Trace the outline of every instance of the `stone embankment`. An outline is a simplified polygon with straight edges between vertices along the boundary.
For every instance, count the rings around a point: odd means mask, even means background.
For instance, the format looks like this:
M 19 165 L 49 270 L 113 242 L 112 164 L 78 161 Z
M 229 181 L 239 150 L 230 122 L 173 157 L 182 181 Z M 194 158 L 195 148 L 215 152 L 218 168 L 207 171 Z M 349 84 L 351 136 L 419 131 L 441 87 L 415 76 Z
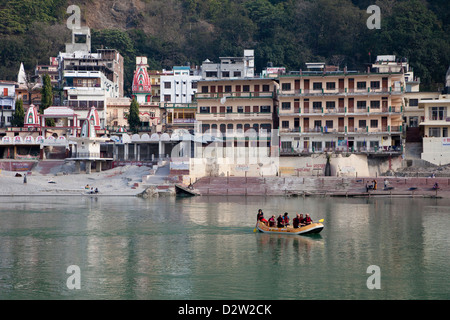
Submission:
M 291 196 L 326 196 L 361 197 L 383 196 L 388 197 L 441 197 L 445 198 L 450 196 L 450 178 L 425 178 L 403 177 L 380 177 L 376 178 L 364 177 L 359 178 L 317 177 L 268 177 L 264 178 L 246 177 L 207 177 L 197 180 L 194 184 L 195 191 L 203 195 L 256 195 L 260 196 L 268 195 Z M 367 183 L 372 184 L 373 180 L 377 180 L 377 189 L 367 191 L 366 186 Z M 436 182 L 440 185 L 438 190 L 434 190 L 433 187 Z M 384 182 L 386 179 L 388 188 L 384 188 Z

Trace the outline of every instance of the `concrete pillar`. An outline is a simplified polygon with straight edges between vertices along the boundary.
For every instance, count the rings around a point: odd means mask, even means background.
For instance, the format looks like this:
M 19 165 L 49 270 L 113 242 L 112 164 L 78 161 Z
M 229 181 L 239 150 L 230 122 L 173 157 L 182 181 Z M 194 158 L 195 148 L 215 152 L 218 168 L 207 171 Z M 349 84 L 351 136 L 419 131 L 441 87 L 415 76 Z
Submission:
M 165 143 L 163 141 L 159 141 L 159 153 L 160 157 L 164 157 L 165 149 Z
M 90 174 L 91 172 L 91 162 L 90 160 L 86 160 L 85 163 L 86 170 L 86 174 Z
M 117 160 L 118 158 L 118 147 L 114 142 L 113 149 L 113 160 Z
M 75 161 L 75 173 L 80 173 L 80 161 L 76 160 L 78 161 Z
M 96 160 L 96 170 L 97 172 L 101 172 L 102 168 L 102 161 L 98 160 L 97 162 Z

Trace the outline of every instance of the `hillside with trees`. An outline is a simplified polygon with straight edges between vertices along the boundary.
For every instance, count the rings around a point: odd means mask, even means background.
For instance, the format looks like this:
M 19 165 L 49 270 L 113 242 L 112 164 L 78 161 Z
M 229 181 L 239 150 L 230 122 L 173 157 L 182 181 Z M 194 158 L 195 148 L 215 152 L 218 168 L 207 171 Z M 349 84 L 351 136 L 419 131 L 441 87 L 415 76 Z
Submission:
M 219 56 L 241 56 L 244 49 L 255 49 L 256 72 L 260 72 L 270 61 L 275 66 L 285 66 L 289 71 L 304 68 L 304 62 L 322 61 L 354 70 L 365 70 L 367 64 L 374 61 L 376 55 L 389 54 L 407 58 L 421 82 L 421 88 L 425 90 L 435 90 L 442 87 L 446 71 L 450 64 L 450 5 L 448 0 L 407 0 L 403 1 L 385 0 L 317 0 L 149 0 L 100 1 L 84 0 L 74 1 L 60 0 L 0 0 L 0 78 L 15 80 L 22 61 L 27 71 L 31 71 L 37 63 L 46 64 L 50 56 L 57 56 L 71 36 L 65 24 L 69 15 L 65 12 L 68 5 L 77 4 L 81 7 L 83 23 L 91 27 L 93 51 L 102 45 L 119 50 L 124 55 L 126 91 L 130 91 L 135 55 L 146 55 L 152 69 L 171 69 L 173 65 L 200 65 L 205 58 L 217 62 Z M 366 10 L 372 3 L 381 7 L 381 29 L 368 30 L 366 22 L 370 15 Z

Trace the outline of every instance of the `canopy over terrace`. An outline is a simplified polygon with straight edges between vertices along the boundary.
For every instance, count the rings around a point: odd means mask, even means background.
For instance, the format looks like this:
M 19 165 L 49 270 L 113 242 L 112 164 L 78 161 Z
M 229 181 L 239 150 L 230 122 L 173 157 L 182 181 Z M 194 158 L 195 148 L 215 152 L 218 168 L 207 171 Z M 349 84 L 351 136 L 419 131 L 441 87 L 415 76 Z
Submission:
M 45 137 L 40 135 L 36 137 L 30 135 L 25 137 L 19 136 L 4 136 L 0 141 L 0 159 L 29 160 L 36 160 L 48 158 L 52 152 L 50 149 L 59 147 L 67 151 L 69 146 L 68 141 L 63 135 L 56 138 L 53 136 Z M 46 153 L 44 147 L 51 147 Z M 62 152 L 65 154 L 68 152 Z
M 146 133 L 141 135 L 137 134 L 130 135 L 123 132 L 117 132 L 116 135 L 111 136 L 111 140 L 114 144 L 113 149 L 114 159 L 122 161 L 152 161 L 156 159 L 162 159 L 171 156 L 172 151 L 180 142 L 189 143 L 190 146 L 194 143 L 206 144 L 217 140 L 217 138 L 209 135 L 191 135 L 188 130 L 180 129 L 175 131 L 171 134 L 167 133 L 154 133 L 150 135 Z M 187 146 L 183 148 L 186 150 Z

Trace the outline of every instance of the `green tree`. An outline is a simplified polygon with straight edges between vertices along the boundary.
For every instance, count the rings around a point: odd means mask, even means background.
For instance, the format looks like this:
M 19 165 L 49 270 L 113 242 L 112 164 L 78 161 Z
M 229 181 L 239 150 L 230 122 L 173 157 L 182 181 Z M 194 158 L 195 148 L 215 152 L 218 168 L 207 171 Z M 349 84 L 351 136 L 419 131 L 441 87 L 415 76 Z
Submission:
M 41 91 L 41 98 L 40 113 L 42 114 L 45 109 L 52 105 L 53 100 L 53 96 L 51 82 L 50 76 L 46 73 L 43 78 L 43 87 Z
M 24 120 L 25 114 L 23 106 L 23 100 L 21 99 L 17 99 L 15 105 L 15 112 L 13 116 L 12 123 L 13 126 L 18 127 L 23 127 L 24 125 Z
M 130 128 L 130 130 L 134 133 L 138 133 L 140 124 L 139 111 L 139 105 L 135 98 L 133 98 L 132 103 L 131 101 L 128 117 L 128 124 Z

